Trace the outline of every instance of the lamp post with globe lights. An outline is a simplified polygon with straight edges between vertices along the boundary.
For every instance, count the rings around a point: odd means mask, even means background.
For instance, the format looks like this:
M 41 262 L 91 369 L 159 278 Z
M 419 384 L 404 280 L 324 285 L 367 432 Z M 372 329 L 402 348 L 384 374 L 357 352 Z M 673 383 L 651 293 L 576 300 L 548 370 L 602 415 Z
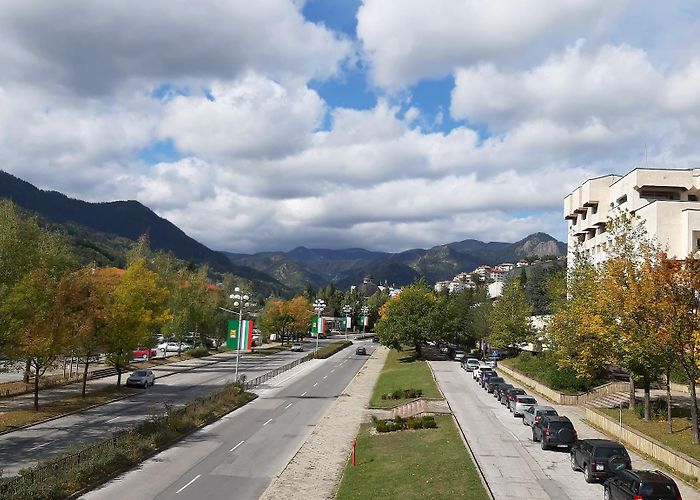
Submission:
M 343 307 L 343 311 L 346 317 L 345 320 L 345 339 L 347 342 L 348 328 L 348 318 L 352 310 L 352 309 L 350 305 L 346 305 Z
M 248 308 L 251 304 L 249 301 L 250 297 L 247 293 L 242 293 L 239 287 L 234 287 L 234 294 L 229 295 L 234 301 L 233 305 L 238 308 L 239 318 L 237 337 L 236 354 L 235 377 L 236 382 L 238 382 L 239 361 L 240 353 L 240 341 L 243 307 Z
M 318 351 L 319 345 L 320 332 L 322 323 L 321 314 L 326 307 L 326 303 L 321 299 L 316 299 L 314 303 L 314 309 L 317 314 L 317 321 L 316 344 L 316 352 Z
M 368 321 L 368 316 L 369 310 L 368 306 L 364 305 L 361 309 L 361 313 L 363 314 L 363 333 L 366 333 L 366 328 Z

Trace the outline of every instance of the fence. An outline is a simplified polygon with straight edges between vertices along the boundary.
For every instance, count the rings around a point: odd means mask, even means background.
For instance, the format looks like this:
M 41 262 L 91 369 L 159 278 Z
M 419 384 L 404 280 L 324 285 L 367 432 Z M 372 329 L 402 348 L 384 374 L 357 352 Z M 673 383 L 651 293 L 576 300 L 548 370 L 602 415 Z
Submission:
M 0 498 L 13 498 L 9 496 L 15 491 L 20 490 L 29 485 L 45 481 L 50 476 L 55 476 L 64 471 L 69 471 L 84 460 L 89 460 L 119 445 L 120 440 L 128 434 L 142 430 L 144 423 L 137 427 L 117 432 L 107 439 L 97 443 L 86 446 L 78 452 L 59 458 L 51 460 L 48 464 L 34 467 L 24 472 L 19 476 L 0 482 Z M 243 383 L 244 390 L 248 390 L 261 384 L 315 357 L 313 352 L 305 356 Z M 157 424 L 167 419 L 169 415 L 165 414 L 150 419 L 150 422 Z

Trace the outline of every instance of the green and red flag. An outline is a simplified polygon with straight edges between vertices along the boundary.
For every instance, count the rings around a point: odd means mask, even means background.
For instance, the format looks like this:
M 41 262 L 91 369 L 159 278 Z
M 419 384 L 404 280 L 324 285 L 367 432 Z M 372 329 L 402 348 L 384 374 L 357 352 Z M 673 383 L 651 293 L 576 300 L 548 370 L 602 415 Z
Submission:
M 325 325 L 326 321 L 321 317 L 320 319 L 317 315 L 312 318 L 312 328 L 311 330 L 312 334 L 325 333 L 326 331 Z
M 253 320 L 242 320 L 239 326 L 239 320 L 233 319 L 228 321 L 227 347 L 232 350 L 240 349 L 241 350 L 248 350 L 252 348 L 253 338 Z

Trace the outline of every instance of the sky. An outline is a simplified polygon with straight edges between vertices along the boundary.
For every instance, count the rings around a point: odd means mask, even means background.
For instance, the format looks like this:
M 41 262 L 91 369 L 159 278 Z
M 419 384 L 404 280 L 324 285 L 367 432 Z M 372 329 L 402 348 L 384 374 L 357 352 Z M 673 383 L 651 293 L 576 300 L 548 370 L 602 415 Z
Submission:
M 297 246 L 397 251 L 472 238 L 488 241 L 515 241 L 538 230 L 566 240 L 562 198 L 590 177 L 645 167 L 700 168 L 700 3 L 676 0 L 431 0 L 255 0 L 122 0 L 118 2 L 3 0 L 0 18 L 0 168 L 34 184 L 89 201 L 138 200 L 211 248 L 236 252 L 288 250 Z

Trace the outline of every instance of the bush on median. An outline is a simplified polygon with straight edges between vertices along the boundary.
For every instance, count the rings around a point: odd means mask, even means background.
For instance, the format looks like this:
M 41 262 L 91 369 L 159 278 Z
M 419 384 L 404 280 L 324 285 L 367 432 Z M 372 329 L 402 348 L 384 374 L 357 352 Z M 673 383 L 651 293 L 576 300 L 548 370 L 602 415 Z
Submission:
M 316 351 L 314 357 L 317 359 L 325 359 L 353 344 L 349 341 L 343 341 L 341 342 L 337 342 L 323 347 Z
M 207 348 L 201 347 L 197 347 L 199 348 L 194 348 L 187 351 L 187 354 L 191 356 L 191 357 L 198 358 L 204 357 L 209 355 L 209 351 Z
M 378 433 L 382 433 L 391 432 L 409 429 L 411 430 L 426 429 L 433 429 L 438 427 L 434 417 L 435 416 L 427 415 L 426 416 L 402 418 L 401 416 L 397 416 L 393 419 L 378 419 L 375 417 L 372 418 L 373 423 Z

